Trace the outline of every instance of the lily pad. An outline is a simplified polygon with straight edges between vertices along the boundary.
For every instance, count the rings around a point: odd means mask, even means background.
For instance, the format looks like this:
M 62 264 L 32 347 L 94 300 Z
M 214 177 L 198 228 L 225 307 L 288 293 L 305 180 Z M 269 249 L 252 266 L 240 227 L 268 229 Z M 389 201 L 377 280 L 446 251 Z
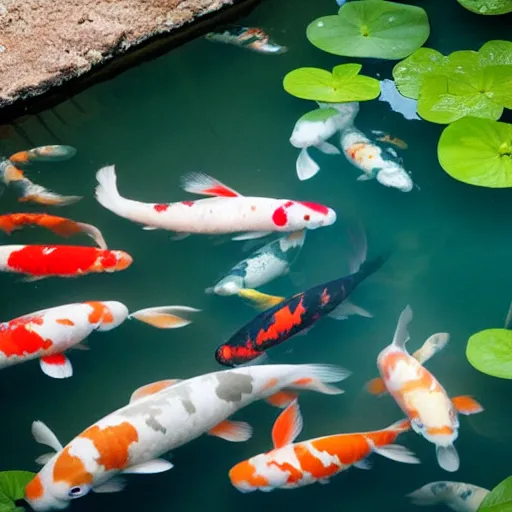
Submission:
M 486 43 L 482 46 L 478 52 L 481 65 L 512 65 L 512 41 L 493 40 Z
M 512 509 L 512 475 L 503 481 L 491 490 L 489 494 L 483 500 L 478 509 L 478 512 L 510 512 Z
M 456 180 L 477 186 L 493 188 L 503 188 L 512 187 L 512 128 L 511 124 L 473 117 L 467 117 L 457 121 L 445 128 L 440 138 L 438 146 L 438 155 L 439 161 L 444 170 Z
M 34 478 L 35 473 L 26 471 L 12 470 L 14 471 L 8 471 L 0 472 L 0 512 L 10 512 L 25 510 L 21 507 L 18 507 L 14 502 L 24 498 L 26 485 Z
M 337 55 L 353 57 L 363 57 L 387 59 L 402 59 L 421 47 L 429 37 L 430 31 L 428 17 L 424 9 L 419 7 L 380 0 L 366 0 L 345 3 L 340 9 L 337 15 L 322 17 L 312 22 L 307 28 L 307 37 L 312 44 L 324 51 Z
M 512 0 L 458 0 L 458 3 L 468 10 L 475 13 L 485 15 L 499 15 L 508 13 L 512 11 Z
M 332 73 L 322 69 L 314 68 L 299 68 L 288 73 L 283 80 L 283 87 L 290 94 L 299 98 L 317 101 L 337 103 L 346 102 L 355 102 L 369 100 L 377 98 L 380 92 L 379 80 L 358 74 L 363 66 L 359 64 L 344 64 L 335 67 Z
M 507 379 L 512 379 L 512 331 L 505 329 L 489 329 L 477 333 L 471 336 L 467 344 L 466 353 L 467 358 L 471 365 L 481 372 L 495 377 Z

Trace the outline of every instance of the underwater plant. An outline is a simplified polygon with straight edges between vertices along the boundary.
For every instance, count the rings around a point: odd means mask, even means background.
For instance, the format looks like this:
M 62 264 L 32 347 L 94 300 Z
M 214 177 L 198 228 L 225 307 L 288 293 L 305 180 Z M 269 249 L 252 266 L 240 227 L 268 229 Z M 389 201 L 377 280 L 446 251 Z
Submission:
M 23 512 L 24 508 L 16 505 L 16 501 L 22 500 L 24 498 L 26 485 L 35 477 L 35 473 L 27 471 L 16 470 L 0 472 L 0 512 Z
M 501 482 L 491 490 L 489 494 L 485 497 L 478 509 L 477 512 L 510 512 L 512 509 L 512 475 Z

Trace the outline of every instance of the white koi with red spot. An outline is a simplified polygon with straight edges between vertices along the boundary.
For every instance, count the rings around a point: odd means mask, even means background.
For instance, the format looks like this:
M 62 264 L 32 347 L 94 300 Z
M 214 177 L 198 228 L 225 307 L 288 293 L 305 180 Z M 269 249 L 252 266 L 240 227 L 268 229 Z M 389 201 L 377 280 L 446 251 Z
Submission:
M 227 420 L 231 415 L 257 400 L 270 398 L 284 389 L 309 390 L 331 394 L 343 392 L 326 383 L 339 382 L 350 374 L 342 368 L 329 365 L 267 365 L 246 367 L 215 372 L 184 380 L 166 380 L 147 385 L 133 393 L 129 404 L 101 419 L 63 447 L 54 434 L 41 422 L 34 422 L 33 432 L 37 441 L 52 447 L 57 453 L 39 458 L 46 464 L 26 487 L 25 499 L 36 512 L 65 509 L 72 499 L 81 497 L 90 492 L 112 492 L 122 490 L 123 484 L 117 475 L 121 473 L 155 473 L 171 469 L 173 464 L 159 457 L 206 433 L 231 441 L 245 441 L 251 437 L 252 429 L 246 423 Z
M 329 207 L 316 203 L 259 197 L 246 197 L 211 177 L 200 173 L 191 173 L 182 178 L 183 189 L 191 193 L 215 197 L 193 201 L 186 201 L 163 204 L 144 203 L 124 198 L 118 193 L 114 165 L 100 169 L 96 176 L 99 183 L 96 189 L 96 197 L 100 204 L 119 216 L 144 225 L 146 229 L 164 229 L 187 235 L 192 233 L 199 234 L 220 234 L 245 233 L 233 238 L 238 240 L 263 237 L 272 232 L 290 232 L 308 229 L 315 229 L 333 224 L 336 220 L 336 213 Z
M 401 313 L 394 336 L 393 342 L 380 353 L 377 360 L 377 365 L 386 390 L 390 393 L 402 410 L 410 419 L 413 430 L 421 435 L 436 446 L 436 453 L 439 465 L 447 471 L 456 471 L 459 467 L 459 457 L 453 444 L 458 436 L 459 421 L 457 412 L 468 415 L 483 411 L 482 406 L 472 398 L 467 396 L 461 396 L 450 399 L 446 391 L 434 376 L 421 364 L 420 360 L 426 361 L 429 355 L 433 355 L 436 350 L 431 350 L 427 355 L 414 357 L 407 352 L 405 346 L 409 338 L 407 327 L 412 319 L 412 310 L 408 305 Z

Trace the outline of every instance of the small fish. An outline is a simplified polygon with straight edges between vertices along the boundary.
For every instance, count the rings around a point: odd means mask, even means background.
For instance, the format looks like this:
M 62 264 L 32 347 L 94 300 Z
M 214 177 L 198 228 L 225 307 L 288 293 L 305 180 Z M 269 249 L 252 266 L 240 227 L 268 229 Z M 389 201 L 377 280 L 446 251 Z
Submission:
M 328 226 L 336 222 L 336 213 L 329 207 L 316 203 L 259 197 L 244 196 L 211 177 L 201 173 L 192 173 L 182 177 L 182 186 L 187 192 L 214 197 L 192 201 L 186 201 L 162 204 L 144 203 L 127 199 L 118 194 L 114 165 L 98 170 L 97 177 L 99 184 L 96 189 L 96 198 L 100 204 L 117 215 L 146 226 L 142 229 L 164 229 L 180 233 L 182 237 L 191 233 L 202 234 L 220 234 L 243 233 L 232 238 L 236 240 L 261 238 L 273 232 L 291 232 Z
M 406 496 L 411 499 L 412 504 L 422 506 L 431 506 L 443 503 L 456 512 L 476 512 L 487 495 L 491 492 L 484 488 L 470 484 L 461 482 L 443 481 L 438 481 L 429 483 Z
M 408 148 L 408 146 L 406 142 L 398 138 L 392 136 L 388 134 L 383 134 L 383 132 L 377 131 L 373 131 L 374 134 L 379 135 L 376 140 L 380 142 L 384 142 L 395 146 L 399 148 L 404 150 Z
M 9 159 L 13 164 L 28 164 L 35 161 L 42 162 L 58 162 L 68 160 L 75 156 L 77 151 L 74 147 L 62 145 L 51 145 L 47 146 L 43 146 L 24 151 L 21 151 L 10 156 Z
M 229 472 L 229 477 L 233 486 L 244 494 L 258 490 L 268 492 L 277 489 L 293 489 L 316 483 L 327 484 L 331 477 L 354 466 L 363 469 L 371 469 L 367 459 L 373 452 L 395 461 L 409 464 L 420 463 L 415 455 L 403 446 L 392 444 L 401 433 L 409 431 L 411 427 L 408 420 L 399 421 L 382 430 L 370 432 L 331 435 L 297 443 L 293 443 L 300 434 L 303 426 L 303 420 L 296 398 L 277 418 L 272 430 L 273 450 L 257 455 L 235 465 Z
M 241 26 L 233 26 L 221 31 L 216 31 L 208 33 L 204 38 L 209 41 L 224 43 L 248 49 L 259 53 L 272 54 L 281 54 L 286 53 L 288 49 L 284 46 L 278 44 L 271 40 L 269 36 L 261 29 Z
M 380 87 L 381 93 L 378 99 L 381 101 L 389 103 L 393 111 L 401 114 L 405 119 L 412 120 L 421 120 L 417 113 L 417 100 L 405 97 L 399 92 L 394 81 L 392 80 L 387 79 L 380 81 Z
M 291 265 L 299 255 L 305 240 L 305 231 L 292 233 L 271 242 L 252 253 L 249 257 L 238 263 L 213 287 L 207 289 L 205 293 L 213 293 L 224 296 L 237 294 L 242 289 L 254 289 L 264 285 L 277 278 L 288 273 Z
M 120 491 L 126 486 L 121 474 L 152 474 L 170 470 L 174 466 L 161 456 L 205 434 L 218 437 L 231 442 L 243 442 L 252 437 L 252 427 L 246 423 L 227 419 L 239 410 L 258 400 L 268 400 L 285 389 L 297 391 L 308 390 L 326 394 L 343 392 L 330 384 L 344 380 L 350 373 L 336 365 L 312 365 L 276 365 L 256 366 L 213 372 L 184 380 L 169 379 L 145 385 L 133 393 L 128 404 L 96 422 L 64 446 L 59 441 L 55 434 L 40 420 L 33 423 L 32 432 L 36 441 L 51 447 L 55 451 L 36 459 L 44 466 L 25 488 L 25 499 L 35 512 L 43 512 L 67 508 L 71 500 L 82 497 L 91 491 L 99 493 Z
M 92 273 L 112 272 L 125 270 L 132 264 L 133 260 L 131 256 L 124 251 L 114 250 L 106 250 L 92 247 L 56 245 L 5 245 L 0 247 L 0 271 L 24 274 L 28 276 L 25 281 L 30 282 L 50 277 L 76 277 Z
M 14 231 L 25 226 L 33 225 L 45 228 L 63 237 L 68 237 L 80 233 L 85 233 L 102 249 L 107 249 L 107 245 L 101 232 L 95 227 L 89 224 L 78 222 L 65 218 L 43 213 L 15 213 L 13 214 L 0 215 L 0 230 L 9 235 Z
M 433 375 L 414 357 L 407 352 L 405 346 L 409 338 L 408 327 L 413 315 L 411 307 L 407 306 L 400 315 L 392 343 L 379 354 L 377 361 L 378 368 L 386 389 L 410 420 L 413 430 L 435 445 L 437 459 L 440 467 L 447 471 L 453 472 L 458 470 L 460 464 L 458 455 L 453 443 L 458 437 L 459 422 L 457 413 L 468 415 L 475 414 L 483 411 L 482 406 L 472 398 L 468 396 L 460 396 L 450 399 L 445 390 Z

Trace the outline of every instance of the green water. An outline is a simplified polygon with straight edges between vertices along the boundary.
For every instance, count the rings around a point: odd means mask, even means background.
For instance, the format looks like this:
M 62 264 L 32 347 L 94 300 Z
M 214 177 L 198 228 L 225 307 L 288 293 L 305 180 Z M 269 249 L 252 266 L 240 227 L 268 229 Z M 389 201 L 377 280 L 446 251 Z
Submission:
M 455 474 L 444 473 L 436 464 L 433 446 L 411 432 L 400 440 L 418 454 L 423 464 L 411 467 L 375 456 L 371 472 L 354 469 L 333 479 L 329 486 L 316 485 L 297 490 L 244 495 L 232 488 L 226 473 L 236 462 L 270 448 L 270 429 L 278 410 L 257 402 L 235 416 L 253 424 L 256 433 L 248 443 L 236 444 L 205 436 L 173 452 L 174 469 L 165 474 L 132 476 L 124 493 L 87 496 L 72 503 L 72 511 L 148 510 L 157 511 L 220 510 L 224 512 L 322 508 L 326 510 L 412 510 L 404 495 L 432 480 L 458 480 L 490 488 L 510 474 L 510 383 L 484 376 L 470 367 L 464 356 L 466 340 L 476 330 L 502 326 L 511 298 L 510 191 L 473 188 L 454 181 L 443 172 L 436 159 L 436 145 L 442 127 L 422 121 L 408 121 L 380 101 L 363 103 L 356 124 L 361 130 L 382 129 L 408 142 L 403 163 L 421 189 L 405 194 L 373 182 L 356 182 L 358 172 L 340 156 L 319 156 L 323 170 L 311 181 L 299 182 L 294 171 L 298 150 L 287 142 L 295 121 L 314 105 L 285 94 L 280 83 L 287 71 L 304 65 L 328 68 L 345 61 L 315 49 L 305 38 L 305 26 L 316 17 L 337 11 L 334 0 L 265 0 L 242 23 L 263 28 L 291 50 L 283 56 L 263 55 L 199 39 L 95 87 L 20 125 L 32 144 L 15 132 L 0 144 L 2 154 L 46 144 L 66 143 L 79 149 L 75 158 L 65 163 L 33 165 L 27 176 L 65 195 L 84 195 L 82 202 L 50 212 L 100 227 L 111 249 L 126 249 L 136 260 L 129 270 L 111 275 L 94 275 L 74 280 L 49 279 L 28 285 L 9 275 L 0 276 L 2 321 L 39 309 L 85 300 L 120 300 L 132 311 L 153 305 L 176 304 L 201 308 L 192 326 L 163 332 L 137 322 L 127 322 L 112 332 L 92 334 L 89 352 L 71 351 L 74 377 L 63 381 L 47 378 L 33 361 L 1 372 L 0 396 L 2 407 L 0 469 L 37 469 L 34 459 L 46 450 L 32 439 L 29 428 L 36 418 L 47 423 L 64 443 L 103 416 L 125 404 L 135 387 L 163 378 L 184 378 L 220 369 L 213 357 L 214 349 L 256 314 L 236 299 L 204 295 L 204 290 L 245 255 L 243 243 L 197 236 L 174 242 L 166 231 L 148 231 L 103 209 L 94 199 L 95 171 L 106 164 L 116 164 L 120 194 L 146 202 L 169 202 L 191 197 L 179 188 L 179 176 L 190 171 L 205 171 L 245 194 L 316 201 L 337 209 L 337 224 L 309 233 L 292 275 L 269 284 L 262 291 L 286 295 L 347 273 L 346 217 L 357 216 L 366 226 L 370 257 L 394 245 L 394 258 L 355 292 L 353 301 L 374 313 L 374 319 L 356 317 L 344 322 L 325 319 L 306 335 L 295 338 L 271 355 L 275 363 L 329 362 L 342 365 L 354 373 L 342 386 L 347 392 L 337 398 L 307 392 L 301 400 L 305 424 L 300 440 L 333 433 L 382 428 L 403 416 L 390 397 L 372 398 L 363 391 L 364 382 L 377 375 L 376 356 L 391 340 L 399 313 L 409 302 L 414 310 L 411 349 L 416 349 L 432 332 L 445 331 L 452 333 L 450 345 L 427 364 L 451 395 L 472 394 L 486 407 L 484 414 L 462 418 L 458 443 L 462 468 Z M 460 49 L 478 49 L 486 40 L 510 38 L 511 17 L 483 17 L 466 12 L 454 0 L 419 2 L 429 13 L 433 31 L 426 45 L 447 53 Z M 49 232 L 28 229 L 6 238 L 4 243 L 63 243 Z M 391 77 L 392 62 L 367 61 L 362 72 L 382 79 Z M 2 213 L 22 211 L 8 190 L 1 197 Z

